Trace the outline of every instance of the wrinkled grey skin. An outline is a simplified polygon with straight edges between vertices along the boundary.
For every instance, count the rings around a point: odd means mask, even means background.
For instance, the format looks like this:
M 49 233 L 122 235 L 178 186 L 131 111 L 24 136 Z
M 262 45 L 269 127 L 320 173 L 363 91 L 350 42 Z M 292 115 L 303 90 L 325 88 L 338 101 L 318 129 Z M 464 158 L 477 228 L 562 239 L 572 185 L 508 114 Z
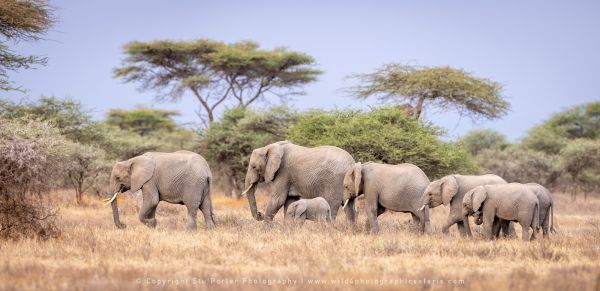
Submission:
M 480 212 L 483 222 L 484 233 L 486 240 L 491 240 L 494 235 L 493 231 L 494 222 L 498 223 L 498 219 L 509 221 L 516 221 L 520 223 L 522 228 L 522 238 L 525 242 L 530 240 L 529 233 L 529 228 L 533 229 L 531 239 L 535 239 L 539 228 L 539 204 L 536 195 L 531 191 L 529 186 L 518 183 L 512 183 L 508 184 L 492 185 L 479 186 L 467 192 L 463 198 L 463 211 L 466 216 L 475 214 Z
M 553 212 L 554 208 L 553 199 L 551 192 L 543 186 L 536 183 L 528 183 L 527 186 L 529 186 L 531 191 L 535 194 L 538 199 L 539 203 L 540 220 L 540 224 L 543 231 L 543 236 L 546 237 L 549 235 L 549 231 L 556 232 L 554 225 L 554 217 Z
M 363 194 L 365 195 L 365 208 L 367 215 L 367 226 L 373 232 L 379 231 L 377 217 L 387 210 L 398 212 L 411 213 L 413 221 L 422 232 L 426 230 L 426 220 L 424 219 L 423 212 L 418 210 L 422 206 L 421 199 L 421 195 L 430 182 L 428 178 L 420 168 L 412 164 L 389 165 L 369 162 L 364 164 L 356 163 L 354 167 L 347 172 L 344 178 L 344 201 L 347 199 L 354 199 Z
M 318 222 L 332 222 L 331 209 L 328 203 L 324 198 L 320 197 L 310 199 L 301 199 L 290 204 L 286 212 L 286 220 L 295 222 L 303 224 L 307 220 Z
M 209 166 L 203 157 L 195 153 L 187 151 L 178 151 L 173 153 L 149 152 L 125 161 L 118 162 L 114 165 L 110 179 L 110 187 L 111 193 L 127 191 L 132 194 L 142 189 L 142 201 L 139 213 L 139 221 L 150 227 L 156 227 L 155 213 L 157 205 L 161 201 L 177 204 L 182 204 L 186 206 L 188 211 L 186 228 L 195 229 L 198 208 L 202 211 L 207 228 L 214 228 L 214 222 L 211 195 L 211 188 L 212 176 Z M 112 206 L 114 223 L 120 229 L 126 226 L 120 222 L 117 204 L 117 199 L 113 199 Z
M 471 232 L 468 217 L 463 215 L 462 202 L 465 193 L 474 188 L 481 185 L 502 184 L 508 183 L 499 176 L 491 174 L 485 175 L 449 175 L 437 180 L 431 182 L 426 188 L 421 198 L 424 216 L 425 221 L 429 221 L 429 208 L 434 208 L 442 204 L 450 206 L 450 210 L 448 218 L 442 228 L 442 232 L 447 234 L 452 225 L 457 224 L 461 236 L 472 236 Z
M 302 198 L 308 198 L 322 197 L 330 204 L 332 220 L 335 220 L 338 209 L 342 206 L 343 180 L 346 171 L 354 165 L 354 160 L 350 154 L 339 148 L 331 146 L 322 146 L 311 148 L 299 146 L 286 141 L 278 142 L 253 150 L 250 159 L 245 181 L 245 187 L 252 215 L 257 220 L 264 220 L 269 223 L 282 206 L 286 212 L 290 204 Z M 271 196 L 264 216 L 257 209 L 255 195 L 256 185 L 261 182 L 270 183 Z M 355 202 L 351 201 L 346 210 L 346 216 L 349 222 L 355 223 Z

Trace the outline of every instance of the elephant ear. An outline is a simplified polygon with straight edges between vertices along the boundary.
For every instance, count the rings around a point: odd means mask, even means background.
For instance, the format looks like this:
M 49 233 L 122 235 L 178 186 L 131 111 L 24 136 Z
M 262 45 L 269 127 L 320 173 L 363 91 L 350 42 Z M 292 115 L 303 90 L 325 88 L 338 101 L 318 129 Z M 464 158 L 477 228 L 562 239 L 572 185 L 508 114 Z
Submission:
M 269 182 L 274 179 L 276 173 L 280 166 L 283 154 L 283 149 L 282 145 L 278 144 L 269 145 L 266 156 L 267 161 L 265 171 L 264 178 L 265 176 L 265 181 Z
M 140 155 L 142 156 L 135 157 L 131 159 L 130 173 L 131 181 L 131 193 L 134 193 L 141 189 L 142 186 L 153 176 L 155 168 L 155 159 L 148 155 Z
M 446 176 L 441 179 L 440 187 L 440 191 L 442 195 L 442 201 L 444 205 L 449 205 L 453 197 L 457 194 L 458 190 L 458 184 L 455 177 L 453 176 Z
M 362 181 L 362 166 L 360 162 L 356 162 L 353 168 L 354 187 L 355 189 L 355 195 L 358 196 L 361 194 L 360 188 Z
M 478 186 L 478 187 L 472 190 L 473 200 L 473 211 L 475 212 L 479 211 L 481 206 L 487 197 L 487 192 L 484 186 Z
M 298 204 L 296 203 L 291 203 L 288 207 L 288 208 L 286 212 L 286 218 L 288 219 L 292 219 L 294 217 L 296 210 Z
M 306 214 L 307 208 L 307 204 L 305 203 L 299 203 L 295 210 L 294 218 L 299 218 Z
M 463 206 L 468 207 L 472 207 L 472 202 L 473 192 L 474 190 L 472 189 L 465 194 L 463 198 Z

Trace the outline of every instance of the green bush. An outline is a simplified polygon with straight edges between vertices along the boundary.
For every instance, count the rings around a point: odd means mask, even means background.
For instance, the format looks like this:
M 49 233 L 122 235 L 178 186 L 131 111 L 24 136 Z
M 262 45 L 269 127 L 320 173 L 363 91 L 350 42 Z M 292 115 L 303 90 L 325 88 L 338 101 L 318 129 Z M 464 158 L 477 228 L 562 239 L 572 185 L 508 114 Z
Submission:
M 438 138 L 443 132 L 437 128 L 420 122 L 409 117 L 402 111 L 395 108 L 384 107 L 371 110 L 367 112 L 356 110 L 311 111 L 300 116 L 298 122 L 291 127 L 288 139 L 296 144 L 307 146 L 333 145 L 348 151 L 358 161 L 372 161 L 390 164 L 411 163 L 420 167 L 431 179 L 454 173 L 477 173 L 479 169 L 474 160 L 464 148 L 455 144 L 442 141 Z

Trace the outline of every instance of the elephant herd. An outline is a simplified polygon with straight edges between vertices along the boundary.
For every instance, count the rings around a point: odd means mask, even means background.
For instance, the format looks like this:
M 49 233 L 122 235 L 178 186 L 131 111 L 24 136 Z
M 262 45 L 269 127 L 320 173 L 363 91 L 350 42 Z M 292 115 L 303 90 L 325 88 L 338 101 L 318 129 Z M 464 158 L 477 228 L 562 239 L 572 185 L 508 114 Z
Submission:
M 551 193 L 541 185 L 509 183 L 497 175 L 449 175 L 432 182 L 419 167 L 408 163 L 396 165 L 355 162 L 352 156 L 344 150 L 333 146 L 305 147 L 282 141 L 252 150 L 245 179 L 245 191 L 253 218 L 270 222 L 283 206 L 285 220 L 302 223 L 306 220 L 323 221 L 335 221 L 339 208 L 344 209 L 348 221 L 354 224 L 356 220 L 356 201 L 359 196 L 364 195 L 364 208 L 367 218 L 367 226 L 372 233 L 379 231 L 377 217 L 386 211 L 410 213 L 415 227 L 421 232 L 430 232 L 429 209 L 443 204 L 450 207 L 449 215 L 442 228 L 442 233 L 447 233 L 450 227 L 456 223 L 461 236 L 471 236 L 468 216 L 473 216 L 476 224 L 483 224 L 485 239 L 498 238 L 501 231 L 505 237 L 514 234 L 513 221 L 521 224 L 523 240 L 530 240 L 529 229 L 533 229 L 531 239 L 535 238 L 541 227 L 545 237 L 553 229 L 553 201 Z M 212 175 L 206 160 L 198 154 L 187 151 L 179 151 L 172 153 L 150 152 L 115 164 L 110 177 L 110 189 L 114 195 L 107 201 L 112 205 L 114 223 L 119 229 L 126 226 L 120 222 L 116 196 L 124 192 L 134 193 L 141 190 L 142 201 L 139 213 L 140 221 L 151 228 L 156 226 L 155 212 L 159 201 L 185 205 L 187 209 L 187 229 L 195 229 L 198 209 L 203 213 L 207 229 L 215 227 L 211 196 Z M 259 183 L 266 183 L 271 193 L 264 215 L 258 210 L 255 197 L 255 191 Z

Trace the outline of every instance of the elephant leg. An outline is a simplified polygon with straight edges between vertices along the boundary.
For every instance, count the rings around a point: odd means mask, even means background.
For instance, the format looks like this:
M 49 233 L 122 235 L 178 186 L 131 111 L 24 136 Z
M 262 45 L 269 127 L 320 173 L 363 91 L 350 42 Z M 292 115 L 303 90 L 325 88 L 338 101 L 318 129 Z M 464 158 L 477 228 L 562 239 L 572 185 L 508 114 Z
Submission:
M 368 228 L 372 233 L 377 233 L 379 230 L 378 222 L 377 217 L 385 211 L 385 209 L 384 208 L 379 206 L 378 201 L 378 195 L 369 195 L 371 196 L 367 198 L 366 205 L 367 218 Z
M 284 218 L 288 219 L 288 213 L 287 213 L 289 205 L 294 202 L 300 200 L 301 197 L 295 196 L 288 196 L 284 204 Z
M 494 220 L 492 228 L 493 236 L 496 239 L 498 239 L 500 234 L 500 231 L 502 227 L 502 222 L 499 218 L 495 217 Z
M 462 233 L 461 231 L 461 235 L 471 237 L 472 235 L 469 222 L 469 217 L 467 216 L 463 216 L 462 221 L 459 221 L 459 231 L 462 225 L 463 231 Z
M 411 212 L 410 214 L 411 214 L 413 224 L 417 225 L 418 227 L 420 224 L 421 220 L 418 216 Z
M 500 227 L 498 235 L 499 237 L 500 230 L 502 233 L 504 238 L 506 238 L 510 237 L 510 225 L 511 223 L 512 222 L 503 220 L 500 224 Z
M 442 227 L 442 233 L 447 234 L 449 233 L 449 228 L 456 223 L 456 220 L 451 217 L 449 217 L 445 224 Z M 460 228 L 459 229 L 460 231 Z
M 357 223 L 356 222 L 356 198 L 349 200 L 347 205 L 345 209 L 344 210 L 346 215 L 347 221 L 353 224 Z
M 522 224 L 521 223 L 522 229 L 522 240 L 524 241 L 528 241 L 530 240 L 529 235 L 529 231 L 530 225 L 526 226 Z
M 550 219 L 549 214 L 550 216 L 550 211 L 547 211 L 543 221 L 541 225 L 542 225 L 543 236 L 544 238 L 548 237 L 549 229 L 549 223 Z
M 212 201 L 211 197 L 205 197 L 201 205 L 200 204 L 200 209 L 203 215 L 205 222 L 205 226 L 207 229 L 211 229 L 215 228 L 215 224 L 213 214 Z
M 155 217 L 156 209 L 159 202 L 158 199 L 158 191 L 154 187 L 144 186 L 142 191 L 143 195 L 143 199 L 139 214 L 139 220 L 144 224 L 151 228 L 155 228 L 157 224 Z
M 512 237 L 516 238 L 517 236 L 515 228 L 515 223 L 510 221 L 508 221 L 507 224 L 508 230 L 508 234 L 504 234 L 507 235 L 508 237 Z
M 484 213 L 483 216 L 483 226 L 485 239 L 489 241 L 493 239 L 493 228 L 495 217 L 495 213 L 493 212 L 491 213 Z
M 288 197 L 289 189 L 286 183 L 280 181 L 277 183 L 273 184 L 272 189 L 271 197 L 267 205 L 267 208 L 265 214 L 265 222 L 270 223 L 281 207 L 282 208 L 284 206 Z
M 305 222 L 307 218 L 306 213 L 306 211 L 303 212 L 297 215 L 297 219 L 296 220 L 300 223 L 298 224 L 303 225 Z
M 199 203 L 188 203 L 190 204 L 186 204 L 187 212 L 187 218 L 186 229 L 191 230 L 195 230 L 197 226 L 196 222 L 197 218 L 197 214 L 199 207 Z

